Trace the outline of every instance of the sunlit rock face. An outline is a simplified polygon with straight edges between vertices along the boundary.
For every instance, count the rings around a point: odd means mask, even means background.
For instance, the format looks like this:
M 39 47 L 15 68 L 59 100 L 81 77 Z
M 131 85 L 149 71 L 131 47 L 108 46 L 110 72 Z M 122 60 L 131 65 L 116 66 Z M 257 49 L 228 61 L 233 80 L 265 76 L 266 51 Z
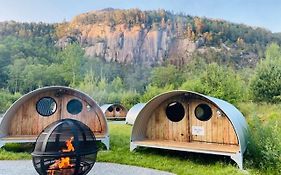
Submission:
M 107 22 L 97 21 L 96 22 L 85 22 L 85 18 L 89 21 L 90 18 L 93 18 L 92 15 L 100 15 L 101 11 L 96 11 L 89 13 L 80 15 L 75 18 L 68 24 L 67 29 L 72 29 L 64 33 L 62 37 L 58 40 L 57 45 L 58 47 L 63 48 L 67 46 L 67 44 L 74 42 L 78 42 L 85 50 L 86 55 L 92 57 L 98 57 L 110 62 L 116 62 L 128 64 L 134 64 L 157 65 L 161 64 L 167 60 L 175 64 L 183 64 L 190 53 L 195 52 L 196 46 L 195 42 L 191 42 L 187 37 L 178 37 L 179 30 L 177 27 L 176 23 L 153 23 L 150 25 L 141 22 L 130 26 L 126 23 L 121 23 L 112 25 Z

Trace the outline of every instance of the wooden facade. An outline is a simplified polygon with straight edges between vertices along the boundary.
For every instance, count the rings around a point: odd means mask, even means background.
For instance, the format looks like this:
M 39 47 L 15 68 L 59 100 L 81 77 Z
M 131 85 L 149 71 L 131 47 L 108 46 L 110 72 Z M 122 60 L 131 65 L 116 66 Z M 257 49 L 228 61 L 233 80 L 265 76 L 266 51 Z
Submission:
M 173 122 L 168 119 L 165 113 L 166 106 L 177 99 L 169 99 L 156 108 L 151 115 L 149 119 L 146 131 L 146 136 L 148 140 L 161 140 L 183 142 L 197 142 L 216 143 L 230 145 L 238 145 L 238 140 L 234 129 L 231 123 L 227 117 L 223 114 L 219 115 L 217 114 L 218 108 L 212 104 L 198 99 L 189 99 L 188 101 L 179 99 L 178 101 L 184 106 L 185 110 L 185 116 L 181 121 L 177 122 Z M 213 115 L 210 120 L 206 121 L 201 121 L 197 119 L 194 113 L 196 106 L 202 103 L 207 104 L 211 106 L 212 111 Z M 192 126 L 202 127 L 204 131 L 204 135 L 198 135 L 192 134 Z
M 46 88 L 38 89 L 26 95 L 21 98 L 16 102 L 11 107 L 6 113 L 0 126 L 0 142 L 24 142 L 35 141 L 37 137 L 45 127 L 54 122 L 61 119 L 69 118 L 81 121 L 89 127 L 94 133 L 97 140 L 101 140 L 108 147 L 109 142 L 108 129 L 106 120 L 100 108 L 90 97 L 83 93 L 79 91 L 70 88 L 64 87 L 48 87 Z M 55 101 L 56 105 L 56 109 L 52 115 L 48 116 L 41 116 L 37 110 L 36 105 L 40 99 L 45 98 L 43 97 L 51 98 Z M 82 108 L 80 112 L 76 114 L 72 114 L 67 110 L 67 106 L 69 102 L 74 99 L 82 103 Z
M 126 118 L 127 113 L 128 111 L 123 105 L 119 104 L 104 104 L 106 105 L 102 105 L 101 108 L 105 116 L 108 120 L 125 120 Z
M 222 100 L 187 91 L 173 91 L 163 94 L 162 94 L 149 101 L 139 113 L 133 127 L 131 139 L 131 150 L 133 150 L 139 146 L 144 147 L 160 148 L 193 152 L 205 153 L 230 156 L 242 169 L 242 161 L 240 160 L 246 148 L 246 135 L 247 125 L 243 116 L 234 106 Z M 203 120 L 196 116 L 196 108 L 201 105 L 204 105 L 210 107 L 210 118 Z M 175 103 L 182 107 L 181 111 L 182 116 L 178 121 L 174 121 L 169 118 L 169 115 L 179 115 L 179 111 L 171 111 L 175 113 L 170 114 L 167 110 L 168 105 Z

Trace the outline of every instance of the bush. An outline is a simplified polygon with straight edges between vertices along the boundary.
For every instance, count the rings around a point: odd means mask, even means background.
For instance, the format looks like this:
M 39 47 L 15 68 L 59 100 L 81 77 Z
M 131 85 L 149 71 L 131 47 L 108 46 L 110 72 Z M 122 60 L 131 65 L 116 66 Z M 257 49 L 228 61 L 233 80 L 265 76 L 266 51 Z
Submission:
M 173 90 L 174 88 L 175 87 L 171 84 L 172 85 L 166 85 L 166 86 L 162 88 L 155 86 L 154 86 L 150 84 L 149 86 L 148 84 L 148 86 L 145 93 L 144 93 L 142 97 L 141 95 L 140 101 L 144 103 L 148 102 L 150 100 L 154 97 L 162 93 Z
M 250 138 L 248 148 L 246 154 L 246 165 L 250 167 L 254 166 L 255 167 L 274 174 L 281 174 L 281 137 L 280 133 L 281 131 L 280 124 L 281 124 L 280 120 L 272 120 L 262 121 L 262 119 L 258 117 L 253 117 L 249 122 L 250 134 Z M 271 114 L 274 115 L 276 114 Z M 274 118 L 276 117 L 271 117 Z
M 22 95 L 18 93 L 12 94 L 7 91 L 2 89 L 1 91 L 0 89 L 0 113 L 4 113 L 12 104 L 15 101 Z
M 281 84 L 281 51 L 280 47 L 276 44 L 272 44 L 267 48 L 266 53 L 266 59 L 261 61 L 257 66 L 256 71 L 256 73 L 252 80 L 251 85 L 251 89 L 253 97 L 255 101 L 276 102 L 280 102 L 281 100 L 281 88 L 280 90 Z
M 134 105 L 138 103 L 139 103 L 140 96 L 141 95 L 136 92 L 130 91 L 127 92 L 124 92 L 121 97 L 121 104 L 125 106 L 128 110 L 129 109 Z
M 204 94 L 212 96 L 229 101 L 231 103 L 236 103 L 240 101 L 244 100 L 246 92 L 244 89 L 243 85 L 243 81 L 240 79 L 239 75 L 235 73 L 232 69 L 228 68 L 222 67 L 215 63 L 212 63 L 206 67 L 206 69 L 200 76 L 199 74 L 197 78 L 188 80 L 182 84 L 181 88 L 188 90 L 199 92 Z

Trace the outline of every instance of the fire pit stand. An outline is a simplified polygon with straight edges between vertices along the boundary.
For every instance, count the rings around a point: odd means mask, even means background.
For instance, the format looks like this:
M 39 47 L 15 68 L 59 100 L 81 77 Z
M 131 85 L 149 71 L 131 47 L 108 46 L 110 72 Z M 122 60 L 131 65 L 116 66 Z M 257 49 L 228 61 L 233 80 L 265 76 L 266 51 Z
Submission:
M 89 127 L 79 121 L 71 119 L 64 119 L 53 123 L 46 127 L 41 133 L 38 137 L 36 143 L 35 148 L 32 154 L 33 159 L 33 163 L 36 170 L 40 175 L 84 175 L 88 173 L 91 169 L 95 163 L 98 149 L 97 149 L 95 136 Z

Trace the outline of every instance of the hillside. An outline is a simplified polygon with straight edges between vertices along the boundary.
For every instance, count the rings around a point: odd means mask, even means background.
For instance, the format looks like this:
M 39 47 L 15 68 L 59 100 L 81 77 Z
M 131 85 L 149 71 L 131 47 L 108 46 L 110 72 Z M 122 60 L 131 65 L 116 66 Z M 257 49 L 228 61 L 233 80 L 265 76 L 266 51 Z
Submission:
M 174 14 L 165 10 L 149 11 L 141 11 L 137 9 L 124 10 L 112 9 L 106 9 L 98 11 L 94 11 L 76 16 L 72 21 L 56 26 L 56 32 L 58 39 L 57 46 L 62 48 L 72 42 L 79 42 L 81 46 L 85 49 L 87 55 L 93 57 L 99 57 L 109 62 L 113 61 L 126 64 L 135 63 L 147 65 L 159 65 L 167 61 L 172 64 L 179 65 L 189 63 L 195 53 L 210 55 L 210 53 L 218 57 L 219 62 L 224 63 L 231 64 L 237 67 L 254 67 L 258 59 L 263 56 L 263 52 L 267 44 L 271 42 L 276 42 L 281 43 L 281 38 L 279 34 L 274 34 L 267 30 L 262 28 L 256 28 L 240 24 L 236 24 L 221 20 L 195 17 L 181 14 Z

